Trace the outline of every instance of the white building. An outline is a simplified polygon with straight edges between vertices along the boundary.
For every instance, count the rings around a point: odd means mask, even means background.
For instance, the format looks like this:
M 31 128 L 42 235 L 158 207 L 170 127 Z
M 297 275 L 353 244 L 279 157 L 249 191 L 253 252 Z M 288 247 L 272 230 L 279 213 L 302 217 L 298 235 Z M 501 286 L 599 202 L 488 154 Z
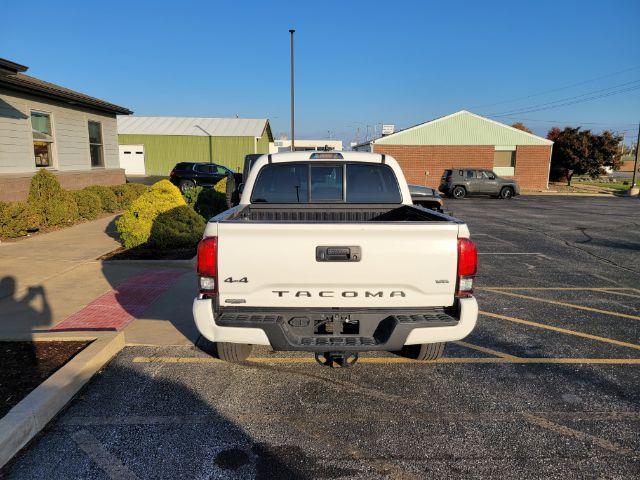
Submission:
M 330 140 L 322 139 L 318 140 L 300 139 L 295 139 L 295 151 L 303 151 L 326 150 L 324 149 L 343 151 L 343 146 L 342 141 L 338 140 Z M 275 153 L 291 151 L 291 140 L 287 139 L 279 139 L 269 143 L 269 153 Z

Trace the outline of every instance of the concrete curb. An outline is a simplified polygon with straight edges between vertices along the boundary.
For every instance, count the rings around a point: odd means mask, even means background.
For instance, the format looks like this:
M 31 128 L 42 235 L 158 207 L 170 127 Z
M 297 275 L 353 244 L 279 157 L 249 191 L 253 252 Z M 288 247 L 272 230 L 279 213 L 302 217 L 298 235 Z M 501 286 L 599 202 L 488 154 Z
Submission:
M 35 341 L 55 340 L 60 341 L 82 341 L 92 340 L 93 342 L 31 392 L 5 415 L 0 421 L 0 467 L 4 466 L 8 461 L 53 419 L 56 415 L 91 378 L 94 374 L 116 355 L 125 345 L 123 333 L 73 333 L 65 332 L 59 334 L 53 333 L 35 334 L 28 340 Z

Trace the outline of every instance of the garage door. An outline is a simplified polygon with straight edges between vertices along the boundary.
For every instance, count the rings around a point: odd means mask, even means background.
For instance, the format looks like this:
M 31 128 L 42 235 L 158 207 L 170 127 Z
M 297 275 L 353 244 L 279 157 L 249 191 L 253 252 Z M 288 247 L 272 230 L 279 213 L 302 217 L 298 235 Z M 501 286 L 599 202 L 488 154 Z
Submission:
M 119 145 L 119 153 L 120 167 L 124 169 L 126 175 L 145 175 L 146 173 L 144 159 L 144 145 Z

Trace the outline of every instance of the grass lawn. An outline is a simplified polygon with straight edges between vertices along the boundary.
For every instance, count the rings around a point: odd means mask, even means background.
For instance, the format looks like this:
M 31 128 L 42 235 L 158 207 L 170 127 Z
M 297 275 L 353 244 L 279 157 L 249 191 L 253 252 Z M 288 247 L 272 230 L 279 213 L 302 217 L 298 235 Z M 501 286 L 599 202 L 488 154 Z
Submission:
M 620 191 L 624 191 L 629 189 L 631 185 L 630 184 L 630 180 L 626 185 L 621 182 L 599 182 L 595 181 L 593 182 L 575 182 L 573 186 L 587 185 L 599 187 L 604 188 L 609 188 Z

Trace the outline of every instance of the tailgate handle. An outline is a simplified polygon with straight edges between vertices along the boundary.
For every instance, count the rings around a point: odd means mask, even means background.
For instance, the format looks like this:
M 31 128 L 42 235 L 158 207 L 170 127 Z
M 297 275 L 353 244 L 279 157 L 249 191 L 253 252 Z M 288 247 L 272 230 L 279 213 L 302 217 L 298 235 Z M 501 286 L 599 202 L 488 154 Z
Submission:
M 361 259 L 361 247 L 357 246 L 316 246 L 316 260 L 319 262 L 359 262 Z

